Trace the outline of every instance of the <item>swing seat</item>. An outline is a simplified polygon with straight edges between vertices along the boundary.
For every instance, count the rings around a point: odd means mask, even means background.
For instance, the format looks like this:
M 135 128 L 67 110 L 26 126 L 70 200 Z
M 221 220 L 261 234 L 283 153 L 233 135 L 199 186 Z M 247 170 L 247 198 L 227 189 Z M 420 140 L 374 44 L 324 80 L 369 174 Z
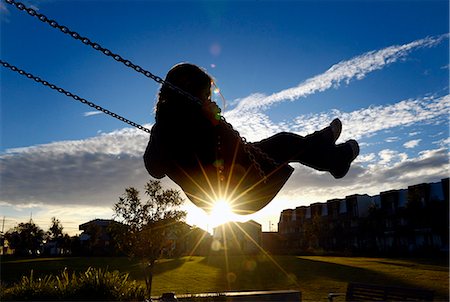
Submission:
M 228 138 L 225 156 L 221 164 L 223 169 L 218 169 L 217 164 L 207 164 L 197 161 L 194 165 L 182 166 L 175 161 L 166 159 L 169 150 L 165 150 L 159 134 L 156 123 L 151 130 L 152 134 L 144 156 L 145 166 L 151 176 L 159 179 L 167 176 L 180 186 L 190 201 L 207 212 L 212 210 L 216 202 L 221 201 L 227 202 L 234 213 L 242 215 L 251 214 L 262 209 L 276 196 L 293 172 L 293 168 L 287 164 L 274 165 L 269 159 L 261 154 L 254 154 L 254 162 L 250 159 L 244 148 L 243 142 L 239 139 Z M 259 169 L 255 166 L 256 161 L 259 165 Z
M 271 171 L 264 181 L 257 170 L 254 165 L 248 167 L 236 166 L 235 164 L 231 177 L 224 177 L 223 181 L 217 174 L 216 169 L 206 169 L 202 172 L 196 173 L 193 175 L 172 178 L 182 188 L 186 195 L 194 204 L 207 212 L 211 212 L 216 202 L 220 201 L 224 201 L 229 204 L 232 211 L 237 214 L 242 215 L 246 215 L 254 213 L 265 207 L 278 193 L 292 174 L 293 168 L 286 164 L 278 167 Z

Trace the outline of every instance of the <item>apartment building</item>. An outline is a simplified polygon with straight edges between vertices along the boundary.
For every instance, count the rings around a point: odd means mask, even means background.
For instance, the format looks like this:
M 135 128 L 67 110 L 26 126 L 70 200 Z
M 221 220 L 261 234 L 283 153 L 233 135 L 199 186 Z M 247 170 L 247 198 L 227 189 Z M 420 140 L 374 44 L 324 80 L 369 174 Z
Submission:
M 419 251 L 434 250 L 448 251 L 449 221 L 448 217 L 449 205 L 449 178 L 436 183 L 426 183 L 410 186 L 406 189 L 384 191 L 374 197 L 364 194 L 351 195 L 341 199 L 332 199 L 322 203 L 314 203 L 308 206 L 300 206 L 294 209 L 287 209 L 282 211 L 278 225 L 279 234 L 283 239 L 283 251 L 289 253 L 304 252 L 310 250 L 316 250 L 369 253 L 381 252 L 405 254 Z

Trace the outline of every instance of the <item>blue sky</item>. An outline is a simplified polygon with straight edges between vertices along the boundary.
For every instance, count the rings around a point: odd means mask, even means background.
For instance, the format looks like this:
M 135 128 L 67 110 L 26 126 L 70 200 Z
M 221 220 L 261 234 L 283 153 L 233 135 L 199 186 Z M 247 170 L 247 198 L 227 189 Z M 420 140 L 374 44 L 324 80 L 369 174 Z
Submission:
M 176 63 L 187 61 L 203 66 L 216 80 L 227 101 L 225 116 L 248 141 L 256 141 L 280 131 L 308 134 L 325 126 L 335 117 L 340 117 L 344 125 L 341 142 L 354 137 L 361 143 L 361 155 L 346 178 L 335 181 L 330 175 L 297 165 L 294 175 L 271 204 L 252 217 L 268 229 L 269 222 L 277 224 L 280 210 L 357 193 L 374 195 L 384 190 L 403 188 L 417 183 L 438 181 L 448 175 L 449 54 L 448 1 L 108 1 L 23 1 L 27 5 L 161 77 Z M 111 218 L 113 204 L 128 185 L 141 189 L 149 178 L 141 159 L 148 138 L 147 134 L 102 114 L 93 114 L 90 108 L 2 67 L 1 72 L 1 183 L 0 212 L 5 218 L 5 229 L 31 217 L 45 229 L 53 216 L 58 216 L 67 232 L 76 233 L 79 224 L 93 218 Z M 153 110 L 159 85 L 2 1 L 0 5 L 1 21 L 1 59 L 141 124 L 150 127 L 154 120 Z M 207 227 L 203 213 L 187 202 L 188 222 Z M 175 187 L 169 179 L 163 179 L 164 186 Z

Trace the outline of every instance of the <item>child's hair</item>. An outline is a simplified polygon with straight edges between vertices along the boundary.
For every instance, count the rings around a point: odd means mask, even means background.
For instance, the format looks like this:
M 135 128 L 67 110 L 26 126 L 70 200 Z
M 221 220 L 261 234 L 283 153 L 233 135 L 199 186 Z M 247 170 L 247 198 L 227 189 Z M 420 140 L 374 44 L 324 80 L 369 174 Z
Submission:
M 165 80 L 167 82 L 190 94 L 195 97 L 198 97 L 201 92 L 207 89 L 211 90 L 211 84 L 213 80 L 204 70 L 194 64 L 186 63 L 180 63 L 171 68 L 167 74 Z M 157 111 L 160 104 L 161 103 L 171 102 L 181 100 L 185 98 L 178 92 L 169 87 L 169 85 L 163 84 L 159 92 L 158 98 Z

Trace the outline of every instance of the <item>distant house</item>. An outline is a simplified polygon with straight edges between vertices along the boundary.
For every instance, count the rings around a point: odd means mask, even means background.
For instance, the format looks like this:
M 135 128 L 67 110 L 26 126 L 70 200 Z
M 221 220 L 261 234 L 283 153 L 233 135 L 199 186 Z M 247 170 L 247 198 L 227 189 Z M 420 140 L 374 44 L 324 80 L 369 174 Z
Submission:
M 262 225 L 252 220 L 245 222 L 230 222 L 220 225 L 213 229 L 213 237 L 215 241 L 220 243 L 222 249 L 230 253 L 243 254 L 254 254 L 260 252 L 261 249 Z
M 166 257 L 170 257 L 182 255 L 208 255 L 211 245 L 212 237 L 209 233 L 199 228 L 191 226 L 183 222 L 179 222 L 176 226 L 171 227 L 167 236 L 165 244 L 162 250 L 162 256 Z M 100 256 L 121 254 L 119 250 L 115 250 L 115 245 L 111 230 L 114 224 L 121 224 L 115 220 L 101 219 L 96 219 L 79 225 L 79 229 L 83 231 L 79 237 L 81 245 L 81 253 L 85 255 L 96 255 Z
M 112 241 L 113 240 L 109 229 L 113 224 L 119 224 L 119 222 L 113 220 L 105 219 L 95 219 L 88 222 L 79 225 L 79 230 L 84 231 L 80 234 L 79 238 L 81 245 L 82 253 L 92 255 L 112 255 L 116 253 L 113 246 Z
M 180 222 L 179 232 L 170 236 L 172 240 L 173 244 L 173 254 L 178 255 L 191 255 L 204 256 L 209 254 L 211 248 L 212 240 L 213 240 L 211 234 L 204 230 L 195 226 L 191 226 L 183 222 Z

